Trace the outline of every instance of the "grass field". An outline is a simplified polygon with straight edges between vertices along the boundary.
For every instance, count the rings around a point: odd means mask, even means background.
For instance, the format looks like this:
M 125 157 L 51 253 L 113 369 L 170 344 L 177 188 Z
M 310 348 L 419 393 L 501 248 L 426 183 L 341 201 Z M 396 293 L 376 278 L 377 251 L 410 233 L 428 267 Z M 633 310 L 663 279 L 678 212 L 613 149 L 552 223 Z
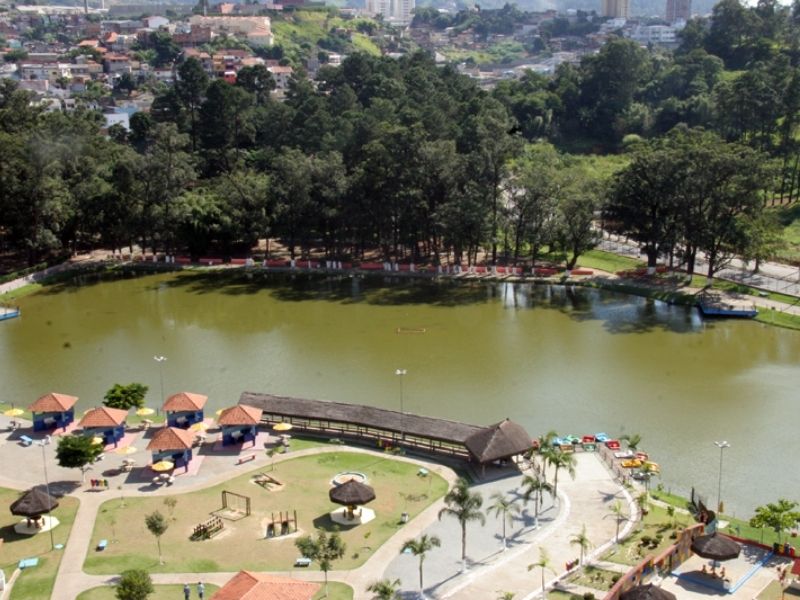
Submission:
M 33 536 L 19 535 L 12 528 L 21 518 L 12 515 L 5 509 L 0 517 L 0 537 L 4 540 L 0 557 L 0 566 L 9 578 L 21 559 L 39 557 L 38 566 L 23 571 L 13 587 L 11 600 L 46 600 L 50 598 L 55 578 L 62 554 L 62 550 L 51 550 L 51 542 L 49 533 L 40 533 Z M 53 531 L 53 544 L 66 544 L 78 506 L 78 499 L 65 497 L 59 501 L 60 505 L 52 514 L 61 522 Z M 0 505 L 7 507 L 20 496 L 18 491 L 0 488 Z
M 183 585 L 154 585 L 154 593 L 148 597 L 148 600 L 183 600 Z M 117 600 L 115 593 L 115 587 L 111 586 L 104 586 L 90 589 L 78 595 L 76 600 Z M 220 588 L 211 584 L 204 584 L 205 590 L 205 597 L 210 598 L 212 594 Z M 197 598 L 196 593 L 196 581 L 187 582 L 191 584 L 193 598 Z
M 670 537 L 672 533 L 678 529 L 694 523 L 694 519 L 689 515 L 676 513 L 672 518 L 667 514 L 667 510 L 661 507 L 650 505 L 648 513 L 640 524 L 636 525 L 632 534 L 602 558 L 606 560 L 632 566 L 637 564 L 648 555 L 657 555 L 674 542 Z M 651 543 L 645 543 L 649 537 Z
M 328 499 L 331 477 L 343 471 L 358 471 L 367 475 L 377 497 L 369 506 L 376 514 L 376 520 L 358 527 L 342 528 L 341 535 L 347 546 L 345 557 L 333 566 L 337 569 L 350 569 L 360 565 L 391 536 L 401 529 L 400 514 L 407 511 L 412 517 L 446 492 L 446 482 L 439 476 L 418 477 L 416 465 L 381 456 L 341 452 L 300 458 L 279 463 L 273 472 L 268 467 L 239 476 L 221 485 L 197 492 L 173 496 L 177 502 L 173 512 L 164 502 L 164 497 L 142 497 L 110 500 L 101 506 L 92 537 L 92 548 L 104 537 L 111 542 L 103 553 L 91 552 L 85 564 L 86 572 L 101 574 L 117 573 L 129 568 L 139 568 L 155 572 L 211 572 L 247 569 L 258 571 L 291 570 L 298 553 L 294 544 L 296 535 L 265 540 L 265 528 L 273 513 L 280 511 L 297 511 L 301 534 L 313 533 L 315 528 L 334 529 L 328 513 L 336 507 Z M 223 489 L 251 497 L 252 515 L 235 521 L 226 520 L 224 530 L 212 539 L 204 541 L 189 541 L 193 528 L 221 507 L 221 493 Z M 155 538 L 145 528 L 144 517 L 157 509 L 170 518 L 169 530 L 160 538 L 165 564 L 159 565 Z M 250 480 L 259 471 L 266 472 L 285 484 L 281 490 L 267 491 Z
M 590 250 L 578 258 L 578 265 L 584 268 L 597 269 L 613 273 L 618 271 L 634 269 L 646 266 L 645 262 L 607 252 L 600 250 Z

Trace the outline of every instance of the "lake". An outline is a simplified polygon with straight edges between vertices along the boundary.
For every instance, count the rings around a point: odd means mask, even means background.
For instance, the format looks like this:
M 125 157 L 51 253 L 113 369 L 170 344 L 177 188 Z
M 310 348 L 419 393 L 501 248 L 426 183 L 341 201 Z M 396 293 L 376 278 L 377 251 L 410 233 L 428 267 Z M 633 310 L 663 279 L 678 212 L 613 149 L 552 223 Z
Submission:
M 187 272 L 107 279 L 85 278 L 73 284 L 61 284 L 19 301 L 22 317 L 0 323 L 0 400 L 26 406 L 43 393 L 54 391 L 78 395 L 81 409 L 100 404 L 105 391 L 115 383 L 141 382 L 149 386 L 148 405 L 160 405 L 162 374 L 165 395 L 184 390 L 207 394 L 212 411 L 236 403 L 244 390 L 368 404 L 399 410 L 401 397 L 406 411 L 486 425 L 510 416 L 536 436 L 552 429 L 562 434 L 641 433 L 642 445 L 662 467 L 661 484 L 675 492 L 687 494 L 692 485 L 716 504 L 720 452 L 713 441 L 726 439 L 732 446 L 725 450 L 722 495 L 728 512 L 748 518 L 754 506 L 783 497 L 800 499 L 800 481 L 787 464 L 800 448 L 795 426 L 800 385 L 800 333 L 742 321 L 703 321 L 696 310 L 589 288 L 522 284 L 415 281 L 356 277 L 326 278 L 303 276 Z M 160 365 L 152 358 L 158 354 L 168 358 Z M 395 369 L 407 369 L 402 382 Z

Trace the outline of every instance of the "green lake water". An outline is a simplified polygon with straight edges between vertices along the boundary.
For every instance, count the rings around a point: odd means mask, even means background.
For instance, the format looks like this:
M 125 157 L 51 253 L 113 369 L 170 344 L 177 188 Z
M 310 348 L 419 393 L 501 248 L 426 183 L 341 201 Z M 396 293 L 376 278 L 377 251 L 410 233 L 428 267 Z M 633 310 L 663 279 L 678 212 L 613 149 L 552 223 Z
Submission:
M 0 323 L 0 400 L 25 406 L 45 392 L 56 391 L 80 396 L 80 409 L 98 404 L 111 384 L 138 381 L 150 385 L 149 405 L 160 405 L 162 373 L 165 395 L 184 390 L 207 394 L 211 410 L 234 404 L 244 390 L 359 403 L 399 409 L 402 382 L 394 370 L 407 369 L 403 384 L 404 410 L 485 425 L 509 417 L 523 424 L 533 436 L 554 429 L 562 434 L 641 433 L 644 447 L 662 467 L 662 484 L 684 494 L 694 485 L 716 503 L 720 453 L 713 440 L 728 440 L 733 446 L 725 451 L 722 497 L 731 512 L 747 517 L 754 506 L 781 497 L 800 499 L 800 480 L 791 465 L 800 449 L 797 433 L 800 333 L 742 321 L 703 322 L 696 310 L 591 289 L 519 284 L 390 281 L 379 278 L 321 278 L 183 273 L 58 285 L 19 301 L 23 317 Z M 159 368 L 155 354 L 168 357 Z

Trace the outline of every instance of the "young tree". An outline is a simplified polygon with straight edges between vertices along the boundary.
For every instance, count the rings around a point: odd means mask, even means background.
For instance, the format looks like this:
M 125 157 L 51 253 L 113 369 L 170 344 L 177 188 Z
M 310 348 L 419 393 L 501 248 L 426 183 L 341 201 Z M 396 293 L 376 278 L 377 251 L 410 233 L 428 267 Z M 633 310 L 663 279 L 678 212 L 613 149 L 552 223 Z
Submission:
M 576 474 L 575 468 L 576 464 L 576 460 L 574 454 L 557 451 L 552 454 L 549 461 L 554 470 L 553 490 L 552 494 L 554 498 L 557 498 L 558 474 L 561 469 L 565 469 L 572 479 L 574 479 Z
M 769 527 L 773 529 L 779 536 L 779 542 L 782 542 L 784 531 L 795 525 L 800 519 L 800 511 L 797 510 L 798 506 L 797 502 L 784 499 L 780 499 L 775 503 L 769 503 L 765 505 L 757 507 L 755 514 L 750 521 L 751 526 L 760 528 Z
M 401 553 L 408 551 L 419 558 L 419 582 L 420 590 L 419 595 L 421 600 L 424 598 L 423 566 L 426 553 L 436 547 L 440 547 L 441 543 L 437 536 L 429 536 L 423 533 L 419 538 L 407 540 L 401 549 Z
M 296 540 L 295 544 L 302 555 L 318 563 L 321 569 L 324 573 L 325 583 L 325 595 L 327 598 L 328 592 L 328 572 L 331 568 L 333 561 L 340 559 L 344 556 L 346 547 L 339 534 L 335 532 L 329 535 L 325 531 L 319 530 L 316 539 L 308 535 Z
M 552 496 L 553 492 L 553 487 L 542 477 L 526 475 L 522 481 L 522 486 L 524 490 L 523 497 L 526 503 L 533 499 L 534 505 L 534 529 L 539 528 L 539 514 L 541 507 L 543 496 L 545 492 Z
M 120 578 L 115 587 L 115 595 L 118 600 L 146 600 L 154 591 L 151 577 L 146 571 L 137 569 L 122 571 Z
M 507 550 L 507 545 L 506 526 L 507 522 L 513 525 L 514 517 L 520 513 L 520 509 L 515 498 L 511 497 L 510 495 L 506 496 L 499 492 L 495 492 L 491 497 L 494 502 L 488 509 L 494 512 L 495 517 L 500 517 L 502 521 L 502 537 L 503 551 Z
M 618 439 L 626 441 L 628 448 L 633 451 L 637 451 L 638 447 L 642 440 L 642 436 L 637 433 L 632 434 L 627 434 L 622 436 Z
M 572 536 L 569 541 L 571 545 L 579 545 L 580 551 L 579 564 L 583 566 L 585 552 L 593 545 L 586 533 L 586 527 L 584 523 L 580 532 Z
M 460 524 L 462 535 L 462 569 L 466 571 L 466 529 L 469 522 L 478 521 L 484 526 L 485 518 L 481 510 L 483 500 L 480 493 L 470 491 L 468 480 L 459 477 L 454 487 L 444 496 L 445 507 L 440 510 L 438 515 L 439 519 L 446 515 L 454 517 Z
M 367 591 L 374 593 L 373 600 L 392 600 L 396 598 L 400 587 L 400 580 L 398 579 L 392 580 L 384 579 L 372 583 L 368 586 Z
M 144 407 L 144 399 L 149 388 L 145 385 L 138 383 L 133 383 L 126 385 L 116 384 L 105 393 L 103 404 L 109 407 L 125 410 L 132 408 L 138 409 Z
M 82 476 L 82 481 L 85 481 L 85 474 L 96 459 L 103 451 L 102 445 L 94 445 L 91 437 L 80 435 L 68 435 L 59 437 L 56 455 L 59 466 L 66 468 L 77 468 L 81 470 Z
M 540 546 L 539 549 L 539 558 L 535 563 L 529 564 L 527 568 L 529 572 L 535 568 L 541 569 L 542 595 L 542 599 L 546 598 L 545 575 L 545 571 L 549 571 L 553 573 L 552 564 L 548 554 L 545 548 Z
M 158 511 L 155 511 L 147 516 L 146 514 L 145 521 L 146 526 L 152 535 L 156 537 L 159 556 L 159 563 L 163 565 L 164 564 L 161 550 L 160 539 L 162 535 L 166 532 L 169 526 L 168 520 Z
M 622 503 L 618 500 L 616 500 L 610 509 L 610 514 L 615 520 L 616 527 L 615 538 L 615 543 L 619 543 L 619 532 L 621 523 L 629 519 L 625 514 Z

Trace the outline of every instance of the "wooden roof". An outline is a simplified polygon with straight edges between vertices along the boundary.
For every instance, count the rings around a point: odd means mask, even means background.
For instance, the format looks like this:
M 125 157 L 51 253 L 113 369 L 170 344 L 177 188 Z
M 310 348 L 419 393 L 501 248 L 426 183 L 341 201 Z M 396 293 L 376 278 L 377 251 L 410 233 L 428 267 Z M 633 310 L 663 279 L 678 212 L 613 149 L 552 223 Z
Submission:
M 32 412 L 65 412 L 74 406 L 78 402 L 78 397 L 57 393 L 49 393 L 37 399 L 34 403 L 29 406 L 28 410 Z
M 395 432 L 404 432 L 409 435 L 414 435 L 446 442 L 463 444 L 468 438 L 482 429 L 473 425 L 431 417 L 427 417 L 369 406 L 296 398 L 249 392 L 243 392 L 238 403 L 256 407 L 267 413 L 287 418 L 298 418 L 347 423 Z
M 211 600 L 311 600 L 320 587 L 318 583 L 307 582 L 289 578 L 247 571 L 240 571 L 211 597 Z
M 148 444 L 146 449 L 149 451 L 161 451 L 180 450 L 191 449 L 194 438 L 194 433 L 190 431 L 178 428 L 168 427 L 158 429 L 151 440 Z
M 180 411 L 192 411 L 201 410 L 206 404 L 208 397 L 204 395 L 187 392 L 180 392 L 167 398 L 162 408 L 165 411 L 173 412 Z
M 259 425 L 262 415 L 262 410 L 256 407 L 241 404 L 225 409 L 216 420 L 219 425 Z
M 80 427 L 88 428 L 103 427 L 113 427 L 123 424 L 127 416 L 128 411 L 121 409 L 117 409 L 104 406 L 91 409 L 83 416 L 79 423 Z
M 501 422 L 481 430 L 470 436 L 465 442 L 466 447 L 478 462 L 485 463 L 523 453 L 532 448 L 532 438 L 521 425 L 506 419 Z

